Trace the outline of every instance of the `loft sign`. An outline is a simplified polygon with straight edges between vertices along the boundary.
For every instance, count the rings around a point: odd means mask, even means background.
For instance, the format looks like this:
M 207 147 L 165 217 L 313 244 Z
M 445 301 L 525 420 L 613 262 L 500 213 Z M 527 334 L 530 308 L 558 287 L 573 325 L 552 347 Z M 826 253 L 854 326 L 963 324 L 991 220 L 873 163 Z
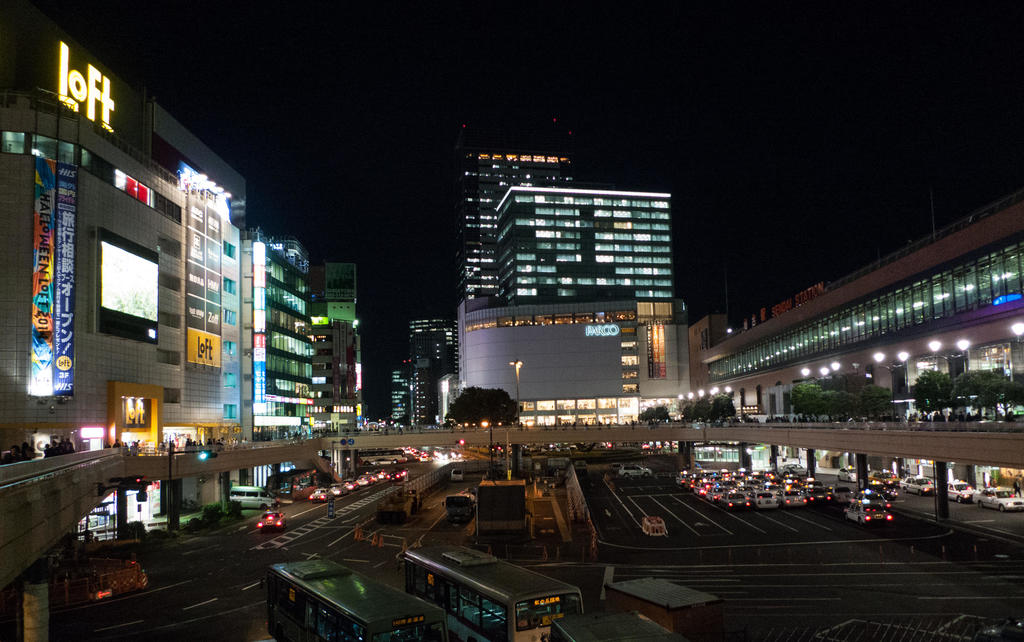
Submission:
M 605 337 L 618 336 L 620 333 L 620 327 L 616 324 L 594 324 L 585 326 L 585 336 L 590 337 Z
M 84 103 L 86 119 L 97 122 L 97 105 L 99 106 L 100 116 L 99 123 L 104 129 L 113 132 L 110 123 L 111 114 L 116 108 L 110 92 L 111 83 L 110 78 L 104 75 L 93 65 L 87 63 L 85 74 L 70 66 L 70 48 L 62 40 L 59 44 L 59 95 L 62 102 L 76 113 Z

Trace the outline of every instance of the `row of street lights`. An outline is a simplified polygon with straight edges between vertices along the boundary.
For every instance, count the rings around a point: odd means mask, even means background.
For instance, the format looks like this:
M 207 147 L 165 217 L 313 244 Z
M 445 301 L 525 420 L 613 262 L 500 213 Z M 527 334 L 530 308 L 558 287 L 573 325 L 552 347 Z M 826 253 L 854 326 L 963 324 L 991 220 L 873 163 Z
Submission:
M 718 394 L 723 391 L 716 386 L 711 388 L 708 392 L 713 396 Z M 696 398 L 703 398 L 706 393 L 704 389 L 699 389 L 697 393 Z M 732 390 L 731 386 L 724 386 L 724 393 L 731 394 Z M 694 392 L 687 392 L 687 399 L 692 400 L 695 398 Z M 680 400 L 683 398 L 682 395 L 678 395 Z

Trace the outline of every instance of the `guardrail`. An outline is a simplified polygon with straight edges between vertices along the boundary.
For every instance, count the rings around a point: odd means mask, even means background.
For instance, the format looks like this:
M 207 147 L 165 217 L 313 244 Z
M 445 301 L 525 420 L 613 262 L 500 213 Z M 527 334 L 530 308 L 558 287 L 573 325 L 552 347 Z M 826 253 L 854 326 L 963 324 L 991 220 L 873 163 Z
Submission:
M 120 456 L 120 449 L 105 449 L 94 451 L 86 451 L 66 454 L 48 458 L 38 458 L 33 460 L 14 463 L 0 466 L 0 490 L 18 483 L 36 482 L 51 478 L 59 474 L 64 474 L 69 470 L 91 464 L 96 461 Z

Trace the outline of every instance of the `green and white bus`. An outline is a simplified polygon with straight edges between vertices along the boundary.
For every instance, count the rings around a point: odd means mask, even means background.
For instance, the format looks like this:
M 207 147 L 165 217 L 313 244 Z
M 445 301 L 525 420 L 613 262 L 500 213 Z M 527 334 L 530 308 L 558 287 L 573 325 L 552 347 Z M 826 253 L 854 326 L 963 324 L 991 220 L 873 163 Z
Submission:
M 538 642 L 549 635 L 552 622 L 569 614 L 583 613 L 582 600 L 579 588 L 469 548 L 454 546 L 433 546 L 406 550 L 404 554 L 406 591 L 436 604 L 447 612 L 451 642 Z
M 334 642 L 410 642 L 415 641 L 448 642 L 445 613 L 437 606 L 370 579 L 344 566 L 328 560 L 312 560 L 271 565 L 267 578 L 268 632 L 279 642 L 329 641 Z

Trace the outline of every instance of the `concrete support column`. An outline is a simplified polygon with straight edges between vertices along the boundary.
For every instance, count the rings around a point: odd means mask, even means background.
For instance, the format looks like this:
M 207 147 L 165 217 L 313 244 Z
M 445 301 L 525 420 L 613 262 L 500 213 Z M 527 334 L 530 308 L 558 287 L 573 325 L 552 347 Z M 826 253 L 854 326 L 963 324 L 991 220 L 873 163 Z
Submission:
M 238 475 L 239 485 L 249 485 L 249 469 L 238 469 Z
M 48 562 L 46 558 L 39 558 L 23 574 L 22 619 L 24 642 L 49 642 L 49 606 L 48 602 L 49 592 L 49 575 Z
M 693 451 L 692 442 L 686 441 L 680 441 L 678 450 L 680 458 L 681 468 L 689 470 L 693 467 L 693 459 L 692 455 Z
M 177 531 L 179 527 L 181 508 L 181 503 L 183 492 L 181 479 L 174 479 L 176 480 L 163 481 L 161 486 L 167 486 L 167 495 L 168 501 L 165 510 L 167 517 L 167 531 Z
M 936 504 L 936 517 L 941 520 L 949 518 L 948 494 L 947 475 L 947 462 L 941 461 L 934 461 L 934 468 L 935 498 Z
M 778 446 L 773 444 L 774 445 L 770 445 L 770 470 L 778 470 L 778 461 L 779 451 Z
M 810 448 L 806 450 L 806 463 L 807 475 L 810 477 L 814 477 L 816 473 L 816 453 L 815 449 L 810 449 Z
M 519 476 L 522 466 L 522 445 L 517 443 L 518 444 L 512 444 L 511 457 L 511 469 L 514 476 Z
M 867 488 L 868 472 L 867 455 L 863 453 L 856 453 L 856 467 L 857 485 L 859 489 L 863 489 Z
M 896 461 L 897 465 L 897 469 L 896 473 L 898 477 L 902 479 L 902 478 L 906 476 L 906 467 L 904 458 L 897 458 Z
M 115 531 L 115 539 L 127 538 L 127 525 L 129 513 L 126 490 L 120 487 L 115 490 L 115 508 L 116 512 Z
M 223 507 L 227 507 L 229 500 L 231 485 L 230 471 L 225 471 L 219 474 L 220 484 L 220 501 Z

